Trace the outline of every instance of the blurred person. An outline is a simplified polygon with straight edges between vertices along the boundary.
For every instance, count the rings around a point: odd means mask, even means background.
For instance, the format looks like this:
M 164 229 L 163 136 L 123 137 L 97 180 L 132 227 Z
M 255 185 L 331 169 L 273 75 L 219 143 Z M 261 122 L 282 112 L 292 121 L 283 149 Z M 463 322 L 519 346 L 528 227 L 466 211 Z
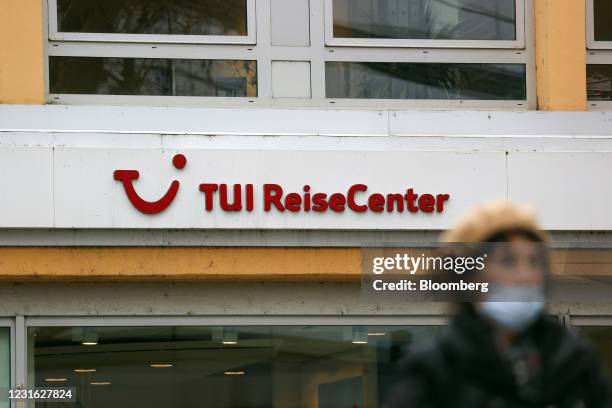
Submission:
M 562 327 L 556 320 L 545 315 L 545 292 L 548 263 L 547 236 L 540 228 L 532 212 L 504 200 L 485 204 L 468 213 L 455 228 L 443 234 L 441 241 L 451 243 L 504 243 L 492 246 L 482 277 L 490 282 L 491 290 L 476 301 L 457 303 L 456 312 L 443 336 L 423 349 L 412 350 L 398 364 L 397 383 L 392 387 L 383 408 L 471 408 L 488 407 L 503 408 L 526 407 L 559 408 L 612 408 L 612 390 L 607 374 L 595 353 L 586 342 Z

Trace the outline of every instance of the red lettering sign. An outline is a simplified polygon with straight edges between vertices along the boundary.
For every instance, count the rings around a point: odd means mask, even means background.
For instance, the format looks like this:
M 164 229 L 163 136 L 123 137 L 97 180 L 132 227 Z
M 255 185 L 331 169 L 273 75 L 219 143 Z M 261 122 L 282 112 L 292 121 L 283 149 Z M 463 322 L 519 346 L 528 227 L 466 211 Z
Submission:
M 408 188 L 403 192 L 390 193 L 370 192 L 366 184 L 353 184 L 344 192 L 313 192 L 310 185 L 304 185 L 301 192 L 286 192 L 280 184 L 267 183 L 262 186 L 263 211 L 268 212 L 329 212 L 342 213 L 348 211 L 359 213 L 369 212 L 376 213 L 419 213 L 442 213 L 446 202 L 451 198 L 449 194 L 416 193 L 413 188 Z M 253 184 L 203 183 L 198 186 L 203 195 L 203 209 L 209 212 L 217 209 L 228 212 L 253 211 L 255 199 L 255 188 Z M 131 204 L 139 211 L 146 214 L 158 214 L 168 208 L 177 195 L 180 185 L 178 180 L 172 181 L 168 190 L 159 200 L 153 202 L 142 199 L 136 191 L 133 182 L 139 178 L 139 172 L 135 170 L 114 170 L 114 179 L 121 182 Z M 182 170 L 188 161 L 183 154 L 176 154 L 172 161 L 175 168 Z

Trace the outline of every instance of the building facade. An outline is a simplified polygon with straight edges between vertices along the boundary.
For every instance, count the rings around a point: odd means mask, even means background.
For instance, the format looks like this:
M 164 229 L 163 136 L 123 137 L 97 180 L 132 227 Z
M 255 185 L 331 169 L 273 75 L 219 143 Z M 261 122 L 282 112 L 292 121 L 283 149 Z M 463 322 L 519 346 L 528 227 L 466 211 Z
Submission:
M 391 244 L 409 247 L 430 244 L 467 209 L 486 200 L 504 198 L 534 206 L 555 247 L 587 251 L 612 247 L 612 183 L 612 10 L 607 0 L 215 0 L 171 1 L 0 0 L 0 387 L 28 388 L 58 385 L 76 389 L 76 402 L 84 407 L 136 402 L 152 405 L 196 405 L 205 395 L 214 406 L 378 407 L 391 375 L 391 367 L 406 344 L 436 336 L 450 313 L 443 302 L 371 303 L 360 296 L 362 247 Z M 612 301 L 586 300 L 550 303 L 548 312 L 592 340 L 612 370 Z M 575 261 L 603 279 L 612 274 L 607 250 L 595 262 Z M 22 404 L 3 400 L 0 408 Z

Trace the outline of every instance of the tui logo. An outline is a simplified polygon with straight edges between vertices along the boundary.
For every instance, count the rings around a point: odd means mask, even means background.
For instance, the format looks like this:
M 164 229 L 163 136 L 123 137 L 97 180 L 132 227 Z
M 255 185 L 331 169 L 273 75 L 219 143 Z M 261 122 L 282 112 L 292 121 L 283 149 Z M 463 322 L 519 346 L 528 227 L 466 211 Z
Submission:
M 122 182 L 124 188 L 129 200 L 134 207 L 141 212 L 147 214 L 156 214 L 162 212 L 172 203 L 178 192 L 180 185 L 179 180 L 174 180 L 167 191 L 159 200 L 151 202 L 143 199 L 139 196 L 134 187 L 133 181 L 139 179 L 139 174 L 138 170 L 114 170 L 114 179 Z M 172 158 L 172 163 L 175 168 L 181 170 L 184 168 L 187 162 L 186 157 L 182 154 L 177 154 Z

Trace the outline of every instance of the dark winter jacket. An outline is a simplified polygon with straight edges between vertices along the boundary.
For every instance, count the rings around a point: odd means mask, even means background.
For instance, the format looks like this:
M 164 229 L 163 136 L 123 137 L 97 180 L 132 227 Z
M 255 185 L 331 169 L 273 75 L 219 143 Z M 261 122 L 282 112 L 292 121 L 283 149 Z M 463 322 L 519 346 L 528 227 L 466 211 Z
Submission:
M 446 333 L 433 344 L 424 349 L 413 350 L 398 365 L 397 382 L 392 386 L 384 408 L 513 408 L 517 407 L 568 408 L 612 408 L 612 392 L 608 378 L 596 355 L 585 342 L 559 325 L 556 321 L 543 317 L 536 322 L 515 342 L 516 346 L 507 352 L 501 353 L 495 343 L 491 326 L 472 311 L 465 310 L 457 315 L 451 322 Z

